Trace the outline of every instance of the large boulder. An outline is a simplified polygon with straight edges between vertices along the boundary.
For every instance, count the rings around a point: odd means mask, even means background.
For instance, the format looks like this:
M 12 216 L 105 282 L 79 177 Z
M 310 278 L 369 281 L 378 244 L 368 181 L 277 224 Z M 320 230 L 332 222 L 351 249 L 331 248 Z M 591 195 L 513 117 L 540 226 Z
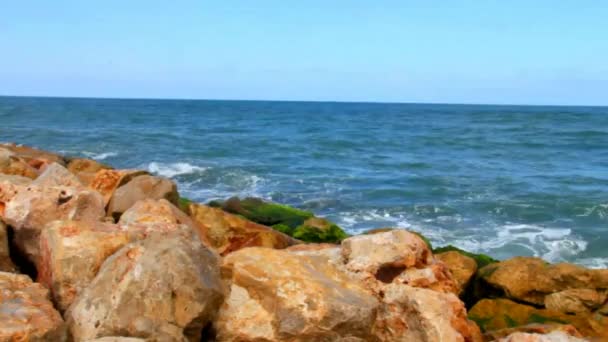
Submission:
M 55 221 L 50 223 L 40 236 L 41 255 L 38 267 L 38 280 L 49 288 L 55 303 L 60 311 L 65 311 L 83 289 L 87 287 L 94 278 L 104 261 L 119 249 L 128 243 L 142 239 L 152 232 L 171 232 L 184 228 L 178 225 L 166 225 L 158 224 L 126 226 L 100 222 L 84 221 Z
M 176 184 L 171 180 L 166 178 L 147 175 L 141 175 L 133 179 L 116 190 L 110 199 L 107 210 L 108 215 L 117 218 L 123 213 L 133 206 L 137 202 L 141 200 L 148 199 L 158 200 L 159 199 L 165 199 L 174 205 L 178 206 L 179 196 Z
M 375 320 L 379 302 L 359 284 L 351 279 L 328 262 L 326 258 L 317 256 L 297 256 L 281 250 L 253 247 L 234 252 L 225 257 L 222 268 L 222 275 L 230 285 L 230 291 L 215 323 L 219 341 L 370 341 L 375 340 L 370 329 Z
M 247 248 L 231 253 L 224 258 L 222 274 L 230 289 L 227 300 L 222 307 L 216 325 L 219 341 L 334 341 L 414 341 L 429 342 L 452 341 L 481 341 L 481 333 L 475 324 L 467 319 L 465 306 L 452 291 L 454 286 L 451 275 L 443 263 L 435 261 L 424 241 L 415 234 L 399 230 L 372 235 L 351 237 L 343 241 L 341 246 L 325 244 L 299 245 L 282 250 L 263 248 Z
M 94 177 L 88 185 L 92 189 L 102 194 L 105 204 L 108 204 L 116 189 L 132 180 L 135 177 L 148 174 L 146 171 L 129 169 L 123 170 L 101 169 L 96 172 Z
M 167 200 L 163 199 L 158 200 L 148 199 L 137 201 L 129 210 L 128 210 L 122 214 L 118 223 L 124 225 L 132 225 L 136 224 L 153 225 L 157 224 L 162 226 L 171 225 L 187 225 L 194 231 L 198 231 L 198 228 L 191 218 Z
M 458 294 L 462 295 L 477 271 L 477 262 L 472 258 L 455 251 L 449 251 L 433 255 L 437 259 L 442 261 L 448 268 L 452 274 L 458 288 Z
M 200 341 L 202 328 L 211 321 L 223 299 L 222 290 L 219 276 L 218 255 L 203 246 L 189 228 L 167 234 L 153 233 L 145 239 L 124 246 L 105 261 L 91 283 L 76 299 L 66 313 L 66 320 L 75 341 L 83 341 L 106 336 L 118 336 L 148 338 L 159 340 L 161 336 L 173 341 L 177 340 Z
M 484 339 L 487 341 L 494 341 L 499 340 L 515 333 L 539 334 L 544 335 L 554 332 L 562 332 L 569 336 L 574 337 L 582 338 L 582 336 L 578 330 L 574 326 L 565 324 L 553 323 L 545 323 L 543 324 L 537 323 L 511 328 L 489 331 L 484 334 Z
M 511 328 L 535 323 L 540 324 L 552 323 L 561 324 L 568 324 L 574 326 L 584 337 L 594 337 L 602 339 L 608 339 L 608 317 L 597 314 L 586 313 L 568 314 L 548 309 L 542 309 L 529 305 L 517 303 L 508 299 L 483 299 L 474 305 L 469 312 L 469 318 L 477 322 L 483 331 L 490 331 Z
M 3 218 L 6 223 L 13 227 L 15 234 L 15 243 L 22 253 L 33 263 L 37 263 L 39 254 L 39 239 L 40 233 L 45 227 L 48 222 L 55 220 L 65 220 L 100 221 L 105 215 L 103 200 L 99 193 L 87 189 L 68 187 L 42 187 L 31 185 L 25 188 L 21 188 L 5 205 Z
M 12 261 L 10 257 L 9 245 L 8 236 L 7 226 L 0 220 L 0 271 L 5 272 L 15 272 L 16 268 Z
M 64 167 L 57 163 L 53 163 L 47 166 L 46 166 L 44 170 L 31 184 L 42 187 L 53 187 L 57 186 L 76 187 L 82 187 L 83 185 L 75 175 L 70 172 Z
M 33 283 L 29 277 L 25 275 L 4 272 L 0 272 L 0 341 L 19 341 L 60 342 L 66 340 L 66 328 L 61 316 L 54 308 L 48 297 L 48 290 L 39 284 Z
M 280 249 L 299 243 L 298 241 L 284 234 L 262 225 L 260 225 L 248 220 L 216 208 L 192 203 L 189 208 L 190 215 L 197 225 L 201 238 L 219 253 L 225 255 L 245 247 L 266 247 Z
M 105 169 L 113 169 L 108 166 L 91 159 L 80 158 L 76 158 L 70 160 L 67 165 L 67 169 L 72 173 L 79 179 L 81 183 L 87 186 L 92 182 L 95 177 L 96 173 L 100 170 Z
M 541 259 L 533 257 L 517 257 L 486 266 L 479 270 L 479 281 L 477 285 L 478 292 L 489 292 L 495 296 L 504 296 L 519 301 L 541 306 L 545 304 L 545 297 L 554 293 L 572 289 L 582 289 L 601 290 L 608 289 L 608 269 L 602 269 L 594 270 L 567 263 L 549 264 Z

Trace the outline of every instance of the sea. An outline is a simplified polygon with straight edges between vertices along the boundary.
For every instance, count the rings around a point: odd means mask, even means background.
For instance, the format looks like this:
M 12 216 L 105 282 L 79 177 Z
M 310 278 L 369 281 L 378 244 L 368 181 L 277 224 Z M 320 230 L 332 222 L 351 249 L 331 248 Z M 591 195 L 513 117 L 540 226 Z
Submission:
M 195 100 L 131 100 L 111 99 L 0 97 L 0 141 L 19 143 L 74 156 L 91 158 L 118 168 L 139 168 L 175 180 L 182 196 L 201 202 L 237 196 L 255 196 L 305 209 L 333 220 L 353 235 L 378 227 L 394 227 L 415 230 L 427 236 L 436 247 L 451 244 L 470 251 L 486 253 L 500 259 L 521 255 L 541 257 L 550 262 L 572 262 L 595 268 L 608 268 L 608 107 L 589 107 L 305 102 Z

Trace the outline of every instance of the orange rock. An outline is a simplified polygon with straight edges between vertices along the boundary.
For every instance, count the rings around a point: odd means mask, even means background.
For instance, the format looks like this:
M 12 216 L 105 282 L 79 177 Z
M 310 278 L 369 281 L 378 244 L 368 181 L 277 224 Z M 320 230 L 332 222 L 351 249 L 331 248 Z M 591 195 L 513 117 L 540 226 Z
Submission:
M 123 213 L 134 205 L 138 201 L 146 199 L 151 199 L 156 200 L 161 199 L 165 199 L 177 207 L 179 199 L 176 183 L 166 178 L 147 175 L 141 175 L 133 179 L 124 185 L 120 187 L 115 191 L 110 200 L 107 211 L 108 215 L 117 218 Z
M 89 190 L 70 187 L 42 187 L 31 185 L 21 189 L 6 203 L 3 215 L 5 222 L 13 227 L 15 234 L 14 240 L 16 245 L 29 260 L 35 264 L 37 263 L 39 254 L 39 240 L 40 232 L 46 227 L 47 223 L 56 220 L 65 220 L 69 219 L 87 221 L 100 221 L 105 215 L 103 200 L 99 193 Z
M 464 291 L 477 271 L 477 264 L 475 260 L 455 251 L 449 251 L 433 255 L 447 266 L 456 282 L 458 288 L 457 295 L 463 295 Z
M 91 159 L 81 158 L 73 158 L 75 159 L 70 159 L 67 165 L 67 169 L 74 174 L 78 174 L 82 172 L 95 173 L 100 170 L 105 169 L 112 169 L 111 167 L 103 164 Z
M 65 186 L 78 187 L 82 187 L 83 185 L 75 175 L 71 173 L 64 167 L 57 163 L 53 163 L 47 166 L 44 170 L 31 184 L 36 185 L 42 187 Z
M 147 171 L 137 170 L 118 170 L 102 169 L 97 171 L 94 177 L 89 184 L 90 188 L 97 191 L 103 195 L 105 205 L 107 205 L 116 189 L 125 184 L 135 177 L 142 175 L 146 175 Z
M 31 166 L 24 160 L 20 158 L 10 151 L 2 148 L 0 148 L 0 173 L 8 175 L 13 175 L 26 177 L 31 179 L 35 179 L 39 173 L 37 169 Z
M 0 271 L 5 272 L 16 272 L 16 268 L 12 261 L 10 257 L 9 245 L 8 240 L 8 234 L 6 225 L 0 220 Z
M 267 227 L 226 212 L 220 209 L 194 203 L 190 205 L 189 210 L 191 216 L 197 225 L 201 237 L 203 241 L 222 255 L 227 254 L 245 247 L 264 247 L 280 249 L 299 243 L 298 241 L 284 234 Z
M 50 164 L 54 162 L 59 164 L 65 167 L 65 161 L 63 157 L 57 154 L 27 146 L 22 145 L 10 144 L 0 144 L 0 148 L 6 149 L 12 152 L 16 155 L 25 160 L 31 165 L 37 169 L 40 169 L 42 166 Z
M 33 283 L 29 277 L 25 275 L 4 272 L 0 272 L 0 341 L 23 341 L 60 342 L 66 340 L 66 327 L 59 313 L 54 309 L 52 304 L 48 299 L 48 290 L 39 284 Z

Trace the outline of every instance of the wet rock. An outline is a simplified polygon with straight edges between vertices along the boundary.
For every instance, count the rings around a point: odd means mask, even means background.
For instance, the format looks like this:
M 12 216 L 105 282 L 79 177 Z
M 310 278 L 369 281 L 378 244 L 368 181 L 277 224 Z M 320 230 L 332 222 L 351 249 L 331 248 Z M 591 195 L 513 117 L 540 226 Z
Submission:
M 189 208 L 190 215 L 197 225 L 201 236 L 204 241 L 222 255 L 227 254 L 245 247 L 266 247 L 280 249 L 299 243 L 298 241 L 286 235 L 274 230 L 216 208 L 192 203 Z
M 47 166 L 46 166 L 44 170 L 31 184 L 42 187 L 53 187 L 57 186 L 76 187 L 82 187 L 83 185 L 75 175 L 70 172 L 64 167 L 57 163 L 53 163 Z
M 91 283 L 77 298 L 66 313 L 66 318 L 71 333 L 77 342 L 105 336 L 118 336 L 148 338 L 156 338 L 160 336 L 170 337 L 175 340 L 199 341 L 202 329 L 213 317 L 222 301 L 222 290 L 219 277 L 218 258 L 216 254 L 203 246 L 189 229 L 165 234 L 153 233 L 145 239 L 124 246 L 105 261 Z
M 70 187 L 42 187 L 31 185 L 18 191 L 5 205 L 3 216 L 4 221 L 13 227 L 15 233 L 14 242 L 23 254 L 33 263 L 37 263 L 39 254 L 39 239 L 40 233 L 45 227 L 48 222 L 55 220 L 66 220 L 99 221 L 105 214 L 103 200 L 98 193 L 90 190 Z
M 338 243 L 349 236 L 339 227 L 335 224 L 323 218 L 314 217 L 308 219 L 294 230 L 292 236 L 297 239 L 309 242 L 320 242 Z
M 477 264 L 474 259 L 466 256 L 455 251 L 442 252 L 444 253 L 435 254 L 435 258 L 446 264 L 456 282 L 458 289 L 458 294 L 462 295 L 473 277 L 477 271 Z
M 500 295 L 520 301 L 541 306 L 545 304 L 545 297 L 550 294 L 572 289 L 608 289 L 608 269 L 603 269 L 594 270 L 567 263 L 549 264 L 539 258 L 529 257 L 516 257 L 502 262 L 489 265 L 479 270 L 480 283 L 478 287 L 482 290 L 490 288 Z
M 109 202 L 107 211 L 108 215 L 117 218 L 123 213 L 134 205 L 138 200 L 151 199 L 155 200 L 164 199 L 177 206 L 179 198 L 176 184 L 172 181 L 166 178 L 144 175 L 142 175 L 135 178 L 118 188 L 112 196 Z
M 510 328 L 532 324 L 545 324 L 549 323 L 558 324 L 568 324 L 574 326 L 584 337 L 592 337 L 608 339 L 608 317 L 597 314 L 586 313 L 568 314 L 548 309 L 541 309 L 528 305 L 517 303 L 507 299 L 483 299 L 473 306 L 469 312 L 469 318 L 477 322 L 483 331 L 490 331 Z
M 502 339 L 498 340 L 498 342 L 585 342 L 586 340 L 571 336 L 563 332 L 559 331 L 555 331 L 548 334 L 525 333 L 519 332 L 514 333 Z
M 329 263 L 322 257 L 293 255 L 286 251 L 253 247 L 234 252 L 225 257 L 222 268 L 222 276 L 230 285 L 230 291 L 215 323 L 219 341 L 291 341 L 295 340 L 308 341 L 375 341 L 370 329 L 373 324 L 379 304 L 376 298 Z
M 33 283 L 29 277 L 25 275 L 4 272 L 0 272 L 0 341 L 44 341 L 53 342 L 66 340 L 66 328 L 61 316 L 54 308 L 48 297 L 48 290 L 39 284 Z
M 101 169 L 95 173 L 94 177 L 90 182 L 88 186 L 92 189 L 102 194 L 105 204 L 107 205 L 116 189 L 130 181 L 137 176 L 146 175 L 147 171 L 137 170 L 119 170 Z
M 6 225 L 0 220 L 0 272 L 16 272 L 17 270 L 10 257 L 9 244 L 8 237 L 8 233 Z

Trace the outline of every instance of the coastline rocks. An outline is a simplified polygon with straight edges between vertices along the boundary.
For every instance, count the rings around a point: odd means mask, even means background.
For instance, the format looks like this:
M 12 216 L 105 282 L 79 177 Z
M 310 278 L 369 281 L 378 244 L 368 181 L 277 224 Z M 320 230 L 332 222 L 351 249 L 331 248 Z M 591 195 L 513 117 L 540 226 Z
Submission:
M 48 290 L 39 284 L 33 283 L 28 276 L 4 272 L 0 272 L 0 341 L 30 341 L 53 342 L 66 340 L 66 327 L 59 313 L 54 309 L 52 304 L 48 299 Z
M 78 188 L 83 186 L 77 177 L 61 165 L 57 163 L 53 163 L 49 165 L 44 169 L 44 171 L 30 184 L 42 187 L 64 186 L 69 187 L 74 187 Z
M 550 294 L 572 289 L 589 289 L 596 290 L 608 289 L 608 269 L 598 270 L 587 269 L 580 266 L 565 263 L 555 264 L 549 264 L 541 259 L 533 257 L 517 257 L 486 266 L 479 271 L 480 281 L 477 285 L 483 290 L 492 290 L 509 298 L 519 301 L 541 306 L 545 304 L 545 297 Z
M 474 259 L 461 254 L 455 251 L 449 251 L 433 255 L 437 259 L 442 261 L 448 268 L 452 274 L 458 288 L 458 294 L 462 295 L 473 277 L 477 271 L 477 264 Z
M 121 217 L 118 223 L 122 225 L 157 225 L 164 227 L 175 227 L 179 225 L 186 225 L 194 231 L 198 231 L 197 227 L 190 217 L 183 212 L 168 201 L 164 199 L 157 200 L 149 199 L 145 199 L 137 202 L 129 209 L 121 215 Z M 174 230 L 173 228 L 169 230 Z
M 288 236 L 265 226 L 263 226 L 216 208 L 192 203 L 189 207 L 190 216 L 198 226 L 200 237 L 221 255 L 225 255 L 234 251 L 247 247 L 265 247 L 279 249 L 285 248 L 300 242 Z
M 482 299 L 469 310 L 469 318 L 477 322 L 482 331 L 490 331 L 523 326 L 530 324 L 545 324 L 549 323 L 556 324 L 568 324 L 573 326 L 584 336 L 608 339 L 608 317 L 595 313 L 581 313 L 572 315 L 548 309 L 541 309 L 531 306 L 517 303 L 507 299 Z
M 5 222 L 13 227 L 15 234 L 14 242 L 24 255 L 33 263 L 37 263 L 39 254 L 39 235 L 48 222 L 55 220 L 64 220 L 99 221 L 105 216 L 103 200 L 97 192 L 70 187 L 42 187 L 31 185 L 26 188 L 21 189 L 5 205 L 3 216 Z
M 54 162 L 59 164 L 65 167 L 65 161 L 63 157 L 57 154 L 27 146 L 22 145 L 10 144 L 0 144 L 0 148 L 8 150 L 27 161 L 29 165 L 32 166 L 39 170 L 42 166 L 50 164 Z
M 7 226 L 0 220 L 0 272 L 16 272 L 16 268 L 12 261 L 10 257 L 9 245 L 8 236 Z
M 334 243 L 338 243 L 349 236 L 339 227 L 335 224 L 325 219 L 316 217 L 312 217 L 303 222 L 302 224 L 293 230 L 292 236 L 297 239 L 309 242 L 314 242 L 319 243 L 323 242 Z
M 162 339 L 174 341 L 199 341 L 202 328 L 212 320 L 223 298 L 219 275 L 218 258 L 215 253 L 202 246 L 189 229 L 168 234 L 152 233 L 146 239 L 126 245 L 106 260 L 91 283 L 77 298 L 66 313 L 66 320 L 75 341 L 83 341 L 106 336 L 119 336 Z
M 141 175 L 136 177 L 127 183 L 119 187 L 113 194 L 109 202 L 107 210 L 107 215 L 117 218 L 140 200 L 149 199 L 157 200 L 160 199 L 165 199 L 174 205 L 178 205 L 179 196 L 176 184 L 172 181 L 166 178 L 158 177 L 147 175 Z
M 95 175 L 88 185 L 92 189 L 100 193 L 103 197 L 105 205 L 107 205 L 116 189 L 127 183 L 135 177 L 149 174 L 145 171 L 141 170 L 135 170 L 129 169 L 125 170 L 101 169 L 95 173 Z
M 487 341 L 494 341 L 499 340 L 515 333 L 539 334 L 544 335 L 554 332 L 561 332 L 572 337 L 583 337 L 574 326 L 555 323 L 550 323 L 540 324 L 536 323 L 527 325 L 491 331 L 484 334 L 484 339 Z
M 229 285 L 230 290 L 215 322 L 219 341 L 371 341 L 376 340 L 369 329 L 374 323 L 379 304 L 375 297 L 328 262 L 325 257 L 294 255 L 286 251 L 264 248 L 253 247 L 234 252 L 225 257 L 222 267 L 222 276 Z

